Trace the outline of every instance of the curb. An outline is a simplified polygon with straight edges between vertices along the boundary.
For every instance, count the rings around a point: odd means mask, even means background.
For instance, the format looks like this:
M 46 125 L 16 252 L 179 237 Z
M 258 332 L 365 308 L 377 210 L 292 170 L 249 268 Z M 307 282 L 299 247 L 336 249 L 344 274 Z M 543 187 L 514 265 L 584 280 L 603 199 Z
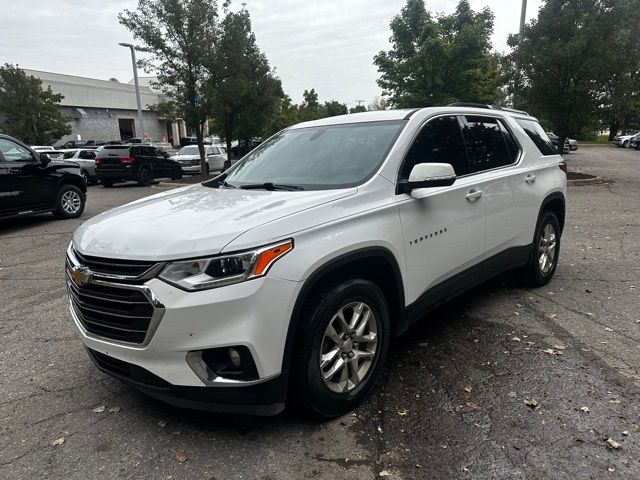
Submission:
M 601 183 L 605 180 L 603 177 L 593 177 L 595 178 L 583 179 L 567 180 L 567 185 L 570 186 L 583 186 L 596 184 Z
M 165 189 L 179 188 L 182 187 L 191 185 L 189 184 L 179 184 L 167 182 L 159 182 L 158 184 L 154 185 L 152 185 L 152 188 Z

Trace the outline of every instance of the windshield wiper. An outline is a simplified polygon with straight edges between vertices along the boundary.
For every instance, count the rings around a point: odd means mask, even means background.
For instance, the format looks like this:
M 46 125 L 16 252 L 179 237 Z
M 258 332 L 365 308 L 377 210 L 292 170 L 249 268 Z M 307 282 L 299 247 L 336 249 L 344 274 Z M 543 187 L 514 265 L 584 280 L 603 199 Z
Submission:
M 271 191 L 276 190 L 283 190 L 290 191 L 305 190 L 302 186 L 297 185 L 283 184 L 275 184 L 271 182 L 264 182 L 266 183 L 246 184 L 239 187 L 242 189 L 262 189 Z

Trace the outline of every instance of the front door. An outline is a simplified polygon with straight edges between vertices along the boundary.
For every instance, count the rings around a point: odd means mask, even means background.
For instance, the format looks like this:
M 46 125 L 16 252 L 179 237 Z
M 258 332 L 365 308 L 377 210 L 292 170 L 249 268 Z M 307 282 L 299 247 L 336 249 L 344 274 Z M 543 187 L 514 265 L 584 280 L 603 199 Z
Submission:
M 481 263 L 485 250 L 485 201 L 483 195 L 483 182 L 476 176 L 470 174 L 468 158 L 458 119 L 454 116 L 442 116 L 431 119 L 425 124 L 405 157 L 398 180 L 408 179 L 412 167 L 419 163 L 450 163 L 459 177 L 451 187 L 432 187 L 424 198 L 416 199 L 409 194 L 403 193 L 397 196 L 402 227 L 405 239 L 407 282 L 407 305 L 415 302 L 419 305 L 446 298 L 478 281 L 479 269 L 473 267 Z
M 36 156 L 28 149 L 9 139 L 1 138 L 0 143 L 0 152 L 2 156 L 2 161 L 7 173 L 5 182 L 12 191 L 12 195 L 6 197 L 9 207 L 16 210 L 24 210 L 46 208 L 50 206 L 53 201 L 54 186 L 48 174 L 47 170 Z

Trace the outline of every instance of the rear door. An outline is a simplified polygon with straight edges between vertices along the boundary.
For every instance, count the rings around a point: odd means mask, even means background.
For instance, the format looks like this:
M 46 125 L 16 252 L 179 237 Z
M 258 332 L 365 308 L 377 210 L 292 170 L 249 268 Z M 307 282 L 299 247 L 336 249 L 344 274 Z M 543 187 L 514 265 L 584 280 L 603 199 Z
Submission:
M 507 119 L 486 115 L 467 115 L 460 117 L 469 154 L 471 171 L 483 180 L 486 203 L 486 250 L 485 259 L 489 260 L 486 273 L 491 274 L 509 267 L 527 257 L 527 248 L 517 249 L 531 243 L 533 235 L 531 233 L 536 221 L 539 199 L 531 188 L 529 183 L 536 175 L 528 169 L 523 161 L 523 151 Z
M 11 197 L 13 196 L 13 190 L 7 168 L 6 167 L 3 161 L 2 153 L 0 151 L 0 216 L 12 212 L 14 208 L 14 204 Z
M 430 188 L 428 197 L 417 199 L 406 193 L 398 194 L 397 199 L 405 241 L 407 277 L 407 304 L 415 302 L 420 316 L 423 305 L 436 303 L 479 281 L 479 271 L 473 267 L 481 262 L 485 249 L 485 228 L 483 186 L 482 179 L 470 174 L 468 159 L 458 119 L 453 114 L 430 119 L 422 128 L 404 159 L 398 181 L 407 180 L 413 166 L 419 163 L 448 163 L 453 166 L 458 178 L 452 186 Z

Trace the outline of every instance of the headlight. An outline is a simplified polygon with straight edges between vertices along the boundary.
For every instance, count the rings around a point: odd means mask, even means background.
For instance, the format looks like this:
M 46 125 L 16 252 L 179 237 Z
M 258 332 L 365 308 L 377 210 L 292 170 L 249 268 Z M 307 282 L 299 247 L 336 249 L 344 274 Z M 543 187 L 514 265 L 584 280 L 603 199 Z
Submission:
M 280 243 L 245 252 L 229 255 L 174 262 L 169 263 L 160 273 L 159 278 L 173 285 L 186 290 L 194 291 L 214 288 L 241 282 L 266 275 L 271 265 L 293 248 L 293 241 L 289 240 Z

